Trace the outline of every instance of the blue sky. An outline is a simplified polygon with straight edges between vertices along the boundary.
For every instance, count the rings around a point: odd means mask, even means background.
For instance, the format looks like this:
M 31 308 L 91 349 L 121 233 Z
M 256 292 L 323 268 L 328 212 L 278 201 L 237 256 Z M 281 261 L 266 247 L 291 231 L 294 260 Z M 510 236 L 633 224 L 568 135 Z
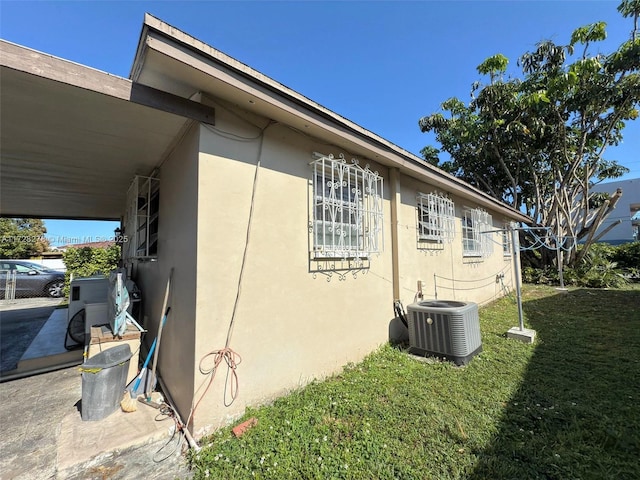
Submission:
M 145 12 L 152 14 L 415 154 L 426 144 L 436 145 L 430 136 L 420 132 L 417 123 L 420 117 L 437 111 L 444 100 L 453 96 L 468 100 L 471 83 L 479 79 L 475 67 L 489 56 L 500 52 L 510 58 L 510 72 L 517 74 L 516 58 L 546 38 L 565 44 L 574 28 L 600 20 L 607 21 L 608 39 L 598 47 L 608 53 L 628 38 L 633 23 L 617 14 L 618 1 L 371 1 L 276 2 L 262 1 L 181 1 L 35 2 L 2 0 L 0 4 L 0 36 L 4 39 L 124 77 L 128 77 Z M 632 171 L 622 179 L 640 177 L 640 121 L 627 127 L 623 144 L 609 151 L 608 158 L 619 160 Z M 51 237 L 102 237 L 114 234 L 115 223 L 47 221 L 48 232 Z

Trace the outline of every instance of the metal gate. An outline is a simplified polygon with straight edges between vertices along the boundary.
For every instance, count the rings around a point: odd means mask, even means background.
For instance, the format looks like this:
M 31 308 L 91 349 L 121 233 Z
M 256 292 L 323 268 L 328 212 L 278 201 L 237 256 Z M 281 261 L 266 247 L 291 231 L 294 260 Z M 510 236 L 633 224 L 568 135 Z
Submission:
M 14 300 L 16 291 L 16 270 L 0 270 L 0 279 L 2 282 L 4 293 L 4 300 Z

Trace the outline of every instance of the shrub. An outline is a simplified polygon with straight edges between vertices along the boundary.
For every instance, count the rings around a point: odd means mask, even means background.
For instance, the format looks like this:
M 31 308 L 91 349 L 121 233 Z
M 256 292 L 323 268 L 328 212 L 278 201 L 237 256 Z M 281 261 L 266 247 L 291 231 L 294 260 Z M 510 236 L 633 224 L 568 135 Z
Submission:
M 627 277 L 633 276 L 633 269 L 620 267 L 615 258 L 622 258 L 624 262 L 633 262 L 635 257 L 637 266 L 638 251 L 636 247 L 628 247 L 627 244 L 617 247 L 604 243 L 592 245 L 580 264 L 563 268 L 563 279 L 565 285 L 579 286 L 593 288 L 621 288 L 628 283 Z M 523 272 L 523 281 L 527 283 L 554 285 L 559 285 L 559 276 L 556 266 L 547 266 L 543 268 L 524 267 Z
M 526 283 L 548 285 L 555 285 L 559 284 L 559 276 L 557 268 L 554 266 L 550 266 L 542 268 L 537 268 L 529 266 L 523 268 L 522 272 L 523 280 Z
M 622 244 L 616 247 L 611 259 L 616 262 L 620 268 L 631 269 L 640 269 L 640 241 L 633 242 Z
M 106 275 L 117 267 L 120 256 L 120 247 L 115 245 L 105 248 L 94 248 L 88 247 L 74 248 L 70 248 L 64 252 L 63 259 L 66 267 L 65 284 L 65 295 L 68 295 L 70 278 L 71 274 L 78 277 L 86 277 L 99 274 Z

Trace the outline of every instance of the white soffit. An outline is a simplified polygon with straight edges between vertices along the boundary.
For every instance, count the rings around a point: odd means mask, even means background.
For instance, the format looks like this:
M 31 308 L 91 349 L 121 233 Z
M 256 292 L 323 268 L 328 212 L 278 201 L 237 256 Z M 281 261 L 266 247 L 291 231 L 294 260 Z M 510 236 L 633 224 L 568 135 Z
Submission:
M 131 91 L 131 81 L 2 41 L 1 46 L 0 99 L 1 122 L 0 137 L 0 215 L 5 216 L 20 216 L 57 218 L 119 219 L 124 212 L 127 188 L 135 174 L 149 174 L 171 147 L 174 139 L 185 123 L 185 118 L 127 101 L 126 94 Z
M 527 217 L 447 173 L 427 164 L 423 160 L 255 70 L 152 16 L 147 13 L 131 75 L 133 81 L 187 98 L 197 92 L 203 92 L 237 105 L 240 109 L 261 115 L 298 129 L 323 141 L 329 142 L 354 154 L 371 159 L 389 167 L 398 167 L 402 173 L 450 192 L 484 207 L 521 221 L 531 222 Z

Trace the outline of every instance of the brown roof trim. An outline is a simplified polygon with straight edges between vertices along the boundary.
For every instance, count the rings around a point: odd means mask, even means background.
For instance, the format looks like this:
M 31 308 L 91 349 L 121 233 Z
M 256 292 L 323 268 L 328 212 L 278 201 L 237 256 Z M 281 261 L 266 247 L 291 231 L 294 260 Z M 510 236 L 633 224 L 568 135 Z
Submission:
M 187 50 L 239 75 L 247 80 L 264 88 L 308 111 L 347 131 L 361 140 L 386 153 L 386 157 L 394 166 L 406 169 L 406 173 L 418 178 L 436 182 L 453 193 L 474 199 L 481 204 L 527 224 L 532 224 L 533 220 L 521 212 L 442 170 L 427 163 L 423 159 L 319 104 L 245 64 L 178 29 L 146 12 L 140 38 L 130 75 L 132 80 L 136 81 L 140 73 L 148 46 L 146 40 L 148 34 L 152 32 L 171 40 Z

